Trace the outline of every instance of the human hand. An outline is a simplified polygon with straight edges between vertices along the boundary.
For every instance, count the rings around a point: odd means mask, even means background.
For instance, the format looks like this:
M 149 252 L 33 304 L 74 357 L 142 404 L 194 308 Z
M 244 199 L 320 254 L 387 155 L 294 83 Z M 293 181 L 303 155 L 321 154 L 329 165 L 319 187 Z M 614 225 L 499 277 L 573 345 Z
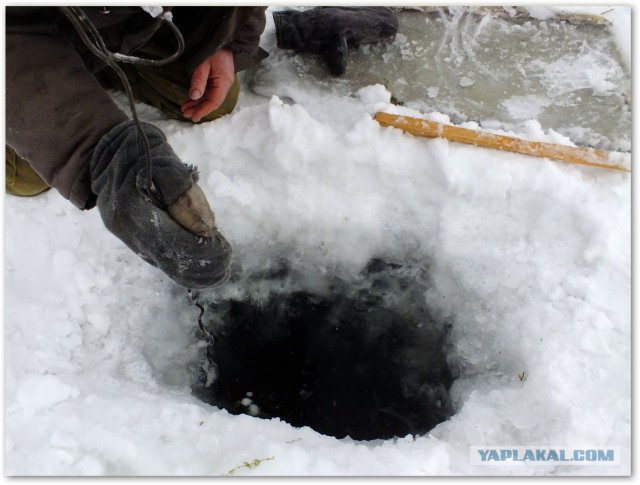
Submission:
M 235 80 L 235 74 L 233 54 L 229 49 L 221 49 L 208 58 L 193 71 L 189 94 L 190 100 L 182 104 L 182 112 L 185 117 L 190 118 L 195 122 L 199 122 L 202 118 L 221 106 Z

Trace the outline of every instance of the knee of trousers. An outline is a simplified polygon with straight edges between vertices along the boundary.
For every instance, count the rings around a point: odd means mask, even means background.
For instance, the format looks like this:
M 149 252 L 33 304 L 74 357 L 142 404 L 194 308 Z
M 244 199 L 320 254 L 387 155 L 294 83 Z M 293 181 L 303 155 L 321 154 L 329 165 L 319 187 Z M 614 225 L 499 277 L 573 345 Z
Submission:
M 17 154 L 14 149 L 6 144 L 5 167 L 6 174 L 5 187 L 6 193 L 22 196 L 35 196 L 50 188 L 50 187 L 33 169 L 28 162 Z

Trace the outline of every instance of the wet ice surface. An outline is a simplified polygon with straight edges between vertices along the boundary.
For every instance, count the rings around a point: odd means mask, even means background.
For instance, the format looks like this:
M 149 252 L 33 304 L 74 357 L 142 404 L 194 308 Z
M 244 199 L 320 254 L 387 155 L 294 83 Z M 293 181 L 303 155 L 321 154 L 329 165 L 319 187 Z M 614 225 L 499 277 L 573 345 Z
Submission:
M 348 95 L 369 84 L 384 84 L 397 102 L 424 112 L 435 111 L 449 115 L 453 122 L 476 121 L 489 128 L 518 129 L 525 120 L 537 119 L 547 131 L 551 129 L 571 138 L 575 144 L 609 150 L 630 151 L 631 109 L 630 105 L 631 79 L 618 50 L 613 34 L 607 24 L 597 24 L 586 20 L 571 22 L 555 19 L 540 20 L 530 17 L 511 18 L 506 13 L 495 15 L 459 8 L 426 12 L 406 10 L 399 12 L 400 29 L 394 40 L 352 49 L 345 75 L 334 79 L 314 56 L 293 55 L 292 51 L 275 50 L 254 72 L 251 86 L 259 94 L 298 98 L 300 91 L 325 90 Z

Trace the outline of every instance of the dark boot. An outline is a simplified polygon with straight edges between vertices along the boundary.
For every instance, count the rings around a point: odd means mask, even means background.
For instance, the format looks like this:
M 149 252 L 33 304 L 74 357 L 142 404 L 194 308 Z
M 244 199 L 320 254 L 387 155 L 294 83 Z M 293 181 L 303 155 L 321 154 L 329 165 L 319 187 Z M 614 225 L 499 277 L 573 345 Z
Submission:
M 320 7 L 305 11 L 278 11 L 273 13 L 276 28 L 277 44 L 279 48 L 294 50 L 301 53 L 314 53 L 323 56 L 332 74 L 339 75 L 345 73 L 348 56 L 348 46 L 356 46 L 376 42 L 395 35 L 399 27 L 397 16 L 390 8 L 380 7 Z

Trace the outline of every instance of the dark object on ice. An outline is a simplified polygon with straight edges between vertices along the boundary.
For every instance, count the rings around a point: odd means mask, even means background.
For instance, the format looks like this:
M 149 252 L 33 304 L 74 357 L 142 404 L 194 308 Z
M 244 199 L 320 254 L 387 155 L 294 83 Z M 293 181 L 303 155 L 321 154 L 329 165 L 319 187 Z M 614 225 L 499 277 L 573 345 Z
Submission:
M 348 436 L 357 440 L 385 439 L 426 433 L 453 414 L 448 391 L 454 379 L 446 362 L 446 341 L 448 325 L 433 318 L 424 304 L 424 287 L 417 280 L 415 272 L 374 258 L 356 281 L 334 280 L 326 293 L 318 294 L 304 290 L 270 294 L 265 302 L 230 300 L 209 305 L 207 315 L 223 322 L 215 328 L 215 344 L 208 348 L 208 358 L 218 367 L 218 377 L 210 387 L 201 387 L 193 391 L 203 401 L 222 407 L 235 414 L 246 413 L 265 418 L 278 417 L 297 427 L 308 426 L 321 433 L 341 438 Z M 292 276 L 278 271 L 285 279 Z
M 168 213 L 153 202 L 147 191 L 146 159 L 139 149 L 139 141 L 133 121 L 127 121 L 118 125 L 102 138 L 95 149 L 90 168 L 91 188 L 97 196 L 97 205 L 105 226 L 145 261 L 159 268 L 178 284 L 191 288 L 203 288 L 222 283 L 227 279 L 231 252 L 231 246 L 215 227 L 213 214 L 205 198 L 196 198 L 190 201 L 202 206 L 198 212 L 211 212 L 205 224 L 188 211 L 183 209 L 182 219 L 194 226 L 186 230 L 169 215 L 176 205 L 180 206 L 183 199 L 197 189 L 197 173 L 194 168 L 186 165 L 177 157 L 160 129 L 148 123 L 142 123 L 151 147 L 151 154 L 154 165 L 154 183 L 163 200 L 169 207 Z
M 323 56 L 332 74 L 339 75 L 345 73 L 348 56 L 348 45 L 354 46 L 376 42 L 395 35 L 398 30 L 399 24 L 396 14 L 391 9 L 383 7 L 320 7 L 305 11 L 277 11 L 273 13 L 275 23 L 278 48 L 292 49 L 298 52 L 319 54 Z

